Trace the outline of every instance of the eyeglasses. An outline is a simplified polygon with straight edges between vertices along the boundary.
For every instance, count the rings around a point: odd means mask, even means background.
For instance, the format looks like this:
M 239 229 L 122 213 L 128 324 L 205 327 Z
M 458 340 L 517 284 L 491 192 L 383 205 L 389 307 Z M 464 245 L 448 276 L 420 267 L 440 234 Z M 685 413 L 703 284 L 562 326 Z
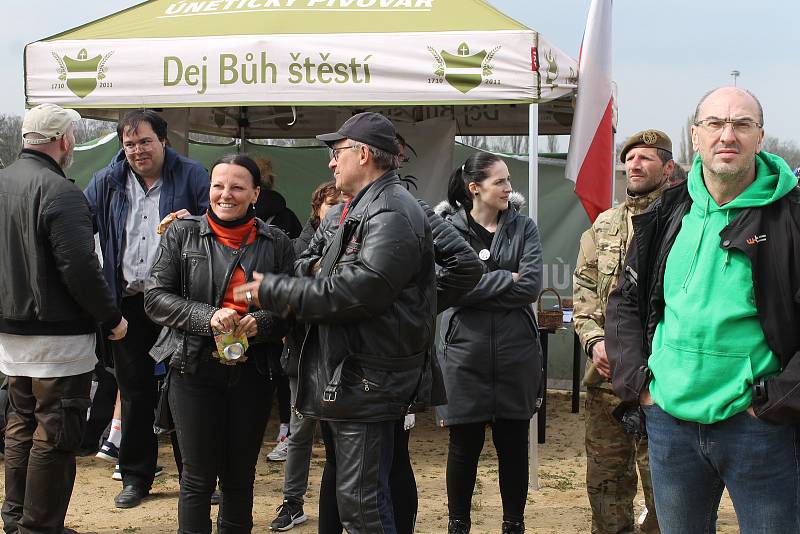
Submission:
M 763 125 L 750 119 L 722 119 L 714 117 L 696 121 L 694 124 L 701 127 L 710 133 L 718 134 L 722 132 L 727 124 L 730 124 L 734 133 L 746 135 L 751 134 L 758 130 Z
M 124 151 L 128 154 L 132 154 L 138 151 L 145 152 L 151 150 L 156 141 L 149 138 L 147 138 L 137 143 L 129 142 L 123 144 Z
M 330 159 L 332 159 L 338 162 L 339 151 L 350 148 L 356 148 L 359 146 L 357 145 L 346 145 L 348 146 L 344 146 L 332 148 L 329 149 L 329 155 Z

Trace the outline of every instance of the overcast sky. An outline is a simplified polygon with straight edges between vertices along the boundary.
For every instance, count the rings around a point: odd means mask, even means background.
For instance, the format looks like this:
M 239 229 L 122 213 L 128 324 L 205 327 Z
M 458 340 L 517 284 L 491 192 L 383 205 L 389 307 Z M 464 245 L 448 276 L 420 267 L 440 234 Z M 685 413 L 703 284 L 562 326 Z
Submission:
M 800 3 L 795 0 L 617 0 L 614 5 L 613 76 L 618 86 L 619 114 L 619 134 L 624 137 L 644 128 L 662 129 L 672 136 L 677 152 L 682 127 L 701 95 L 710 88 L 731 83 L 730 72 L 735 69 L 741 72 L 737 84 L 752 91 L 761 99 L 765 112 L 765 128 L 768 134 L 800 143 L 800 105 L 797 101 L 800 85 Z M 136 4 L 133 0 L 48 0 L 34 3 L 18 0 L 4 0 L 0 9 L 4 10 L 3 46 L 0 52 L 0 113 L 23 114 L 24 104 L 22 55 L 24 45 Z M 541 33 L 552 43 L 568 54 L 577 58 L 590 0 L 488 0 L 498 9 Z

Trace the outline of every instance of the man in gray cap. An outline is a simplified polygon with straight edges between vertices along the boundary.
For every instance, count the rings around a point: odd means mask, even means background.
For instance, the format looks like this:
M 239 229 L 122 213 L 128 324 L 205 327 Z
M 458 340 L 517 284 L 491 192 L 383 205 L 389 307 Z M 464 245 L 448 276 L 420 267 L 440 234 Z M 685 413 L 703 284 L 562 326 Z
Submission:
M 631 218 L 642 211 L 663 193 L 674 166 L 671 141 L 665 133 L 657 130 L 645 130 L 630 137 L 622 148 L 620 159 L 624 163 L 627 176 L 626 202 L 600 214 L 592 226 L 582 235 L 573 284 L 575 329 L 590 360 L 584 380 L 587 389 L 586 408 L 587 491 L 592 510 L 592 534 L 632 533 L 635 529 L 633 503 L 637 490 L 636 462 L 641 476 L 647 511 L 640 527 L 642 533 L 659 533 L 653 499 L 646 438 L 641 441 L 629 434 L 611 415 L 621 402 L 611 389 L 611 371 L 605 349 L 604 332 L 606 308 L 609 294 L 613 290 L 633 234 Z
M 88 205 L 80 189 L 65 176 L 64 169 L 71 163 L 75 140 L 73 123 L 81 118 L 78 113 L 49 103 L 28 110 L 22 124 L 23 148 L 18 160 L 0 172 L 0 226 L 5 230 L 0 237 L 0 286 L 0 371 L 8 376 L 9 402 L 5 442 L 5 501 L 1 509 L 5 532 L 61 534 L 75 478 L 75 454 L 80 445 L 86 422 L 92 371 L 95 365 L 95 324 L 100 323 L 111 339 L 122 339 L 127 332 L 127 322 L 117 308 L 94 251 L 93 229 Z
M 360 113 L 347 120 L 336 133 L 317 136 L 330 147 L 329 167 L 333 170 L 337 188 L 353 198 L 342 222 L 319 258 L 304 258 L 297 263 L 306 278 L 270 275 L 239 287 L 236 295 L 279 313 L 293 316 L 311 326 L 303 343 L 295 406 L 298 413 L 323 419 L 328 459 L 326 470 L 335 469 L 337 506 L 343 527 L 350 533 L 396 533 L 388 476 L 392 461 L 395 423 L 403 418 L 417 395 L 434 328 L 435 298 L 434 258 L 430 227 L 425 213 L 400 181 L 395 169 L 399 152 L 394 125 L 383 116 L 373 113 Z M 315 276 L 311 270 L 320 258 L 320 269 Z

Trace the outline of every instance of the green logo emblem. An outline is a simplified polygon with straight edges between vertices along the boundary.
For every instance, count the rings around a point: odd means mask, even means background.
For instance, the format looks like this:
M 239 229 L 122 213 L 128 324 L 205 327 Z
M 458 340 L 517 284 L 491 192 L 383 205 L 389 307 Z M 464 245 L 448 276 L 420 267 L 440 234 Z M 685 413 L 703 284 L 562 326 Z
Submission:
M 103 80 L 108 69 L 106 64 L 113 51 L 104 55 L 98 54 L 90 59 L 85 48 L 78 52 L 77 58 L 71 58 L 66 55 L 58 56 L 54 51 L 52 54 L 59 66 L 58 70 L 58 79 L 62 82 L 66 81 L 66 85 L 78 98 L 84 98 L 97 88 L 98 80 Z
M 469 47 L 464 41 L 457 47 L 456 54 L 443 50 L 438 52 L 428 45 L 427 49 L 434 57 L 435 76 L 442 77 L 453 87 L 465 94 L 480 85 L 484 79 L 491 76 L 493 67 L 492 60 L 495 54 L 500 50 L 501 46 L 497 46 L 487 53 L 485 49 L 471 55 Z

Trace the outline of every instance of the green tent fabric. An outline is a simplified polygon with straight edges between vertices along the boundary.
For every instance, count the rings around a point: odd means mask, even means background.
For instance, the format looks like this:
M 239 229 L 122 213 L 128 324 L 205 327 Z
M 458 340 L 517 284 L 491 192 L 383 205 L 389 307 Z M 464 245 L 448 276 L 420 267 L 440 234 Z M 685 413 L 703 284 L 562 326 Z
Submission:
M 573 184 L 564 178 L 564 160 L 544 157 L 539 159 L 539 225 L 544 251 L 544 287 L 554 287 L 564 296 L 571 294 L 572 278 L 580 234 L 589 226 L 588 218 L 573 192 Z M 301 221 L 305 221 L 310 211 L 310 196 L 317 185 L 332 178 L 328 167 L 329 157 L 326 147 L 284 147 L 247 143 L 243 150 L 253 157 L 264 157 L 271 161 L 276 177 L 276 189 L 286 198 L 288 207 L 292 209 Z M 93 173 L 107 165 L 120 148 L 115 134 L 111 134 L 101 140 L 77 147 L 73 164 L 66 173 L 82 188 L 86 187 Z M 235 145 L 217 145 L 189 143 L 189 156 L 208 168 L 217 159 L 223 155 L 237 152 Z M 524 194 L 528 189 L 528 158 L 506 155 L 501 155 L 509 168 L 514 189 Z M 453 169 L 477 149 L 462 144 L 455 144 Z

